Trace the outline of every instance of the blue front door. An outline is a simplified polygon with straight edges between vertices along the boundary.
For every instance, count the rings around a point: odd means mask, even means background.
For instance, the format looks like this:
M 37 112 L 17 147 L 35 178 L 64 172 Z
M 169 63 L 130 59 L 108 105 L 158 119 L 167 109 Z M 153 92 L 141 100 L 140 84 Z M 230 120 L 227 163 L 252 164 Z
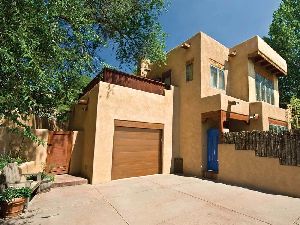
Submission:
M 218 150 L 219 134 L 219 130 L 214 128 L 207 130 L 207 167 L 208 171 L 213 171 L 218 172 Z

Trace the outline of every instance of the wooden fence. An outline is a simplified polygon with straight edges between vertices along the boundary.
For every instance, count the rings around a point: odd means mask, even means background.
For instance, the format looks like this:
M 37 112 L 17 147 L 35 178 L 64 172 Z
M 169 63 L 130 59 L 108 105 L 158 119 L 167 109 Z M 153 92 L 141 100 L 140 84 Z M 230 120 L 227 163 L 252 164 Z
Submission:
M 224 133 L 221 139 L 221 143 L 228 144 L 235 144 L 235 150 L 254 150 L 256 155 L 256 156 L 265 157 L 279 158 L 280 163 L 281 165 L 300 166 L 300 130 L 293 130 L 291 131 L 285 131 L 278 133 L 267 131 L 254 131 L 232 132 Z

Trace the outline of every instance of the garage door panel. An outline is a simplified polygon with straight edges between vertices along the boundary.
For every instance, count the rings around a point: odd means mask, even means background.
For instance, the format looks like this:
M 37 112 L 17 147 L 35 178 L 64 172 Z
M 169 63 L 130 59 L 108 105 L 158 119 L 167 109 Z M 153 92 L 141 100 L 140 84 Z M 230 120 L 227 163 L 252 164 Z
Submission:
M 157 147 L 158 149 L 160 145 L 161 144 L 157 142 L 159 141 L 147 141 L 143 140 L 125 141 L 119 141 L 121 140 L 117 141 L 114 144 L 116 151 L 116 152 L 125 151 L 130 151 L 128 152 L 135 151 L 145 151 L 149 150 L 149 151 L 153 150 L 157 151 Z
M 131 172 L 137 170 L 150 170 L 156 172 L 154 173 L 158 173 L 159 165 L 158 163 L 151 162 L 147 161 L 149 162 L 132 163 L 128 162 L 121 164 L 118 165 L 113 168 L 117 171 L 121 169 L 122 171 L 124 170 L 126 172 Z M 129 166 L 131 170 L 129 171 L 127 170 L 128 168 Z
M 159 162 L 157 162 L 158 157 L 159 159 L 159 154 L 157 151 L 153 151 L 149 152 L 150 151 L 145 152 L 143 151 L 141 152 L 121 152 L 118 154 L 114 155 L 114 161 L 117 161 L 119 165 L 120 164 L 128 163 L 132 163 L 132 164 L 141 162 L 145 163 L 150 162 L 155 162 L 153 163 L 159 164 Z
M 147 175 L 160 173 L 161 167 L 161 130 L 148 129 L 115 127 L 115 131 L 114 140 L 113 159 L 112 174 L 112 179 L 118 179 L 122 178 Z
M 143 176 L 157 174 L 157 168 L 153 168 L 149 167 L 145 168 L 144 166 L 142 167 L 138 167 L 133 165 L 132 170 L 128 171 L 127 170 L 128 167 L 120 167 L 115 169 L 117 169 L 116 172 L 113 173 L 112 179 L 116 179 L 132 177 Z
M 138 137 L 140 138 L 138 139 L 152 140 L 156 140 L 160 137 L 160 133 L 159 130 L 153 130 L 156 132 L 145 132 L 145 129 L 139 129 L 141 130 L 137 132 L 123 131 L 115 130 L 117 131 L 118 139 L 123 139 L 127 140 L 130 139 L 134 139 L 134 140 Z M 147 130 L 149 130 L 148 128 Z

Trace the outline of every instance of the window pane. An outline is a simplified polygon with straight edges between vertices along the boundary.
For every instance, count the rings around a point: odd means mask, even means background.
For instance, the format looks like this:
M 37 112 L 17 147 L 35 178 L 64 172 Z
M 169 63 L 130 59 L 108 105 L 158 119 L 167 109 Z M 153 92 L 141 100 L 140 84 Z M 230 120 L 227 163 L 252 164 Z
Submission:
M 272 89 L 271 92 L 271 104 L 274 105 L 275 104 L 274 101 L 274 89 Z
M 261 89 L 262 95 L 262 101 L 266 101 L 265 102 L 267 101 L 267 97 L 266 90 L 267 92 L 266 87 L 266 82 L 265 78 L 262 77 Z
M 218 78 L 217 80 L 218 75 L 217 72 L 217 68 L 216 68 L 212 66 L 211 67 L 211 76 L 210 80 L 211 86 L 217 88 Z
M 223 90 L 225 90 L 225 78 L 224 71 L 223 70 L 219 70 L 219 88 Z
M 266 88 L 267 92 L 266 90 L 267 98 L 267 102 L 271 104 L 271 89 L 268 87 Z
M 262 97 L 261 99 L 261 87 L 260 76 L 256 74 L 256 99 L 257 101 L 261 101 Z
M 193 79 L 193 64 L 191 63 L 189 64 L 187 64 L 186 67 L 186 81 L 192 81 Z

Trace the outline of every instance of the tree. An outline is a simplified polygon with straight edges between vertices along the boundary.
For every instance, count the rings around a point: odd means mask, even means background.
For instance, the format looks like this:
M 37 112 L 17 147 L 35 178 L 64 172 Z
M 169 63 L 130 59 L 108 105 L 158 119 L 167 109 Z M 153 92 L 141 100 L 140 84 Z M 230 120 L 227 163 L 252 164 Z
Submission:
M 165 60 L 164 45 L 164 34 L 158 22 L 158 18 L 165 6 L 164 0 L 54 0 L 25 0 L 21 1 L 7 0 L 0 0 L 0 89 L 0 117 L 13 122 L 19 127 L 24 127 L 24 135 L 31 136 L 30 127 L 26 126 L 24 122 L 30 115 L 34 114 L 40 117 L 53 118 L 60 118 L 75 101 L 82 88 L 88 82 L 90 74 L 96 73 L 97 69 L 93 63 L 95 52 L 111 43 L 117 46 L 116 55 L 121 63 L 133 67 L 139 61 L 145 58 L 159 62 Z
M 300 0 L 283 0 L 280 5 L 279 9 L 274 12 L 272 24 L 270 25 L 269 32 L 269 36 L 264 38 L 268 44 L 279 53 L 282 57 L 286 59 L 288 66 L 288 76 L 280 78 L 279 82 L 280 98 L 281 102 L 287 104 L 293 96 L 300 98 Z
M 289 105 L 288 103 L 288 108 L 291 114 L 291 125 L 293 129 L 299 129 L 300 127 L 300 99 L 296 98 L 297 97 L 292 97 L 290 103 Z

